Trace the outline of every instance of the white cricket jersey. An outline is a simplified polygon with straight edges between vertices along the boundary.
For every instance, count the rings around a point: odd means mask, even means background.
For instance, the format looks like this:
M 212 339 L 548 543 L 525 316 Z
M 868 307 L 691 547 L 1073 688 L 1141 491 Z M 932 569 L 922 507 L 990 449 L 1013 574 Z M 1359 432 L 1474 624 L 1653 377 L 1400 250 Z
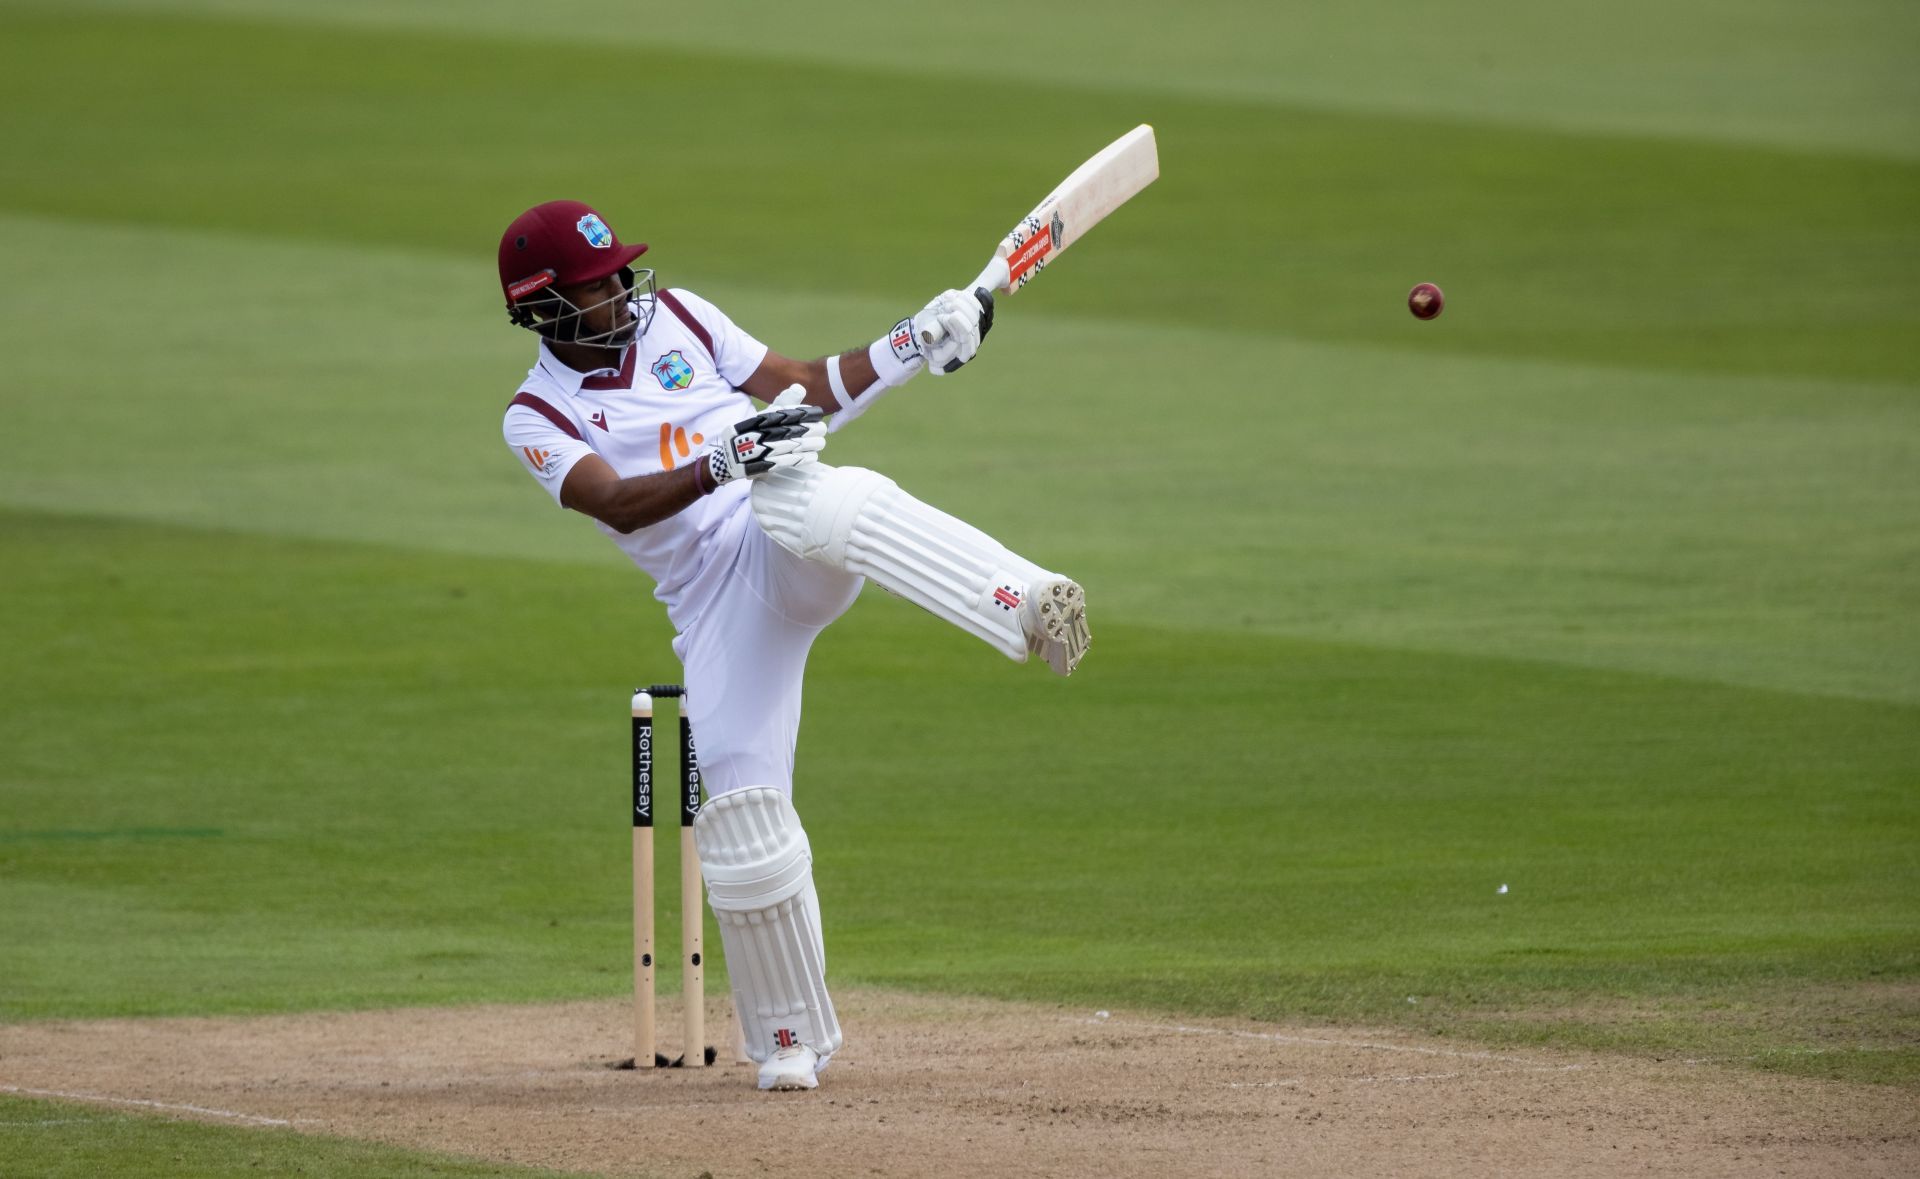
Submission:
M 753 403 L 738 389 L 759 366 L 769 350 L 706 300 L 683 290 L 662 290 L 646 332 L 623 352 L 620 366 L 581 374 L 558 360 L 542 340 L 538 359 L 504 414 L 504 441 L 557 502 L 569 469 L 588 453 L 598 454 L 622 477 L 659 473 L 699 461 L 705 445 L 727 427 L 755 413 Z M 748 479 L 725 484 L 672 517 L 625 534 L 599 522 L 597 526 L 657 582 L 655 596 L 664 603 L 676 628 L 685 632 L 717 590 L 716 581 L 726 575 L 740 530 L 750 519 Z

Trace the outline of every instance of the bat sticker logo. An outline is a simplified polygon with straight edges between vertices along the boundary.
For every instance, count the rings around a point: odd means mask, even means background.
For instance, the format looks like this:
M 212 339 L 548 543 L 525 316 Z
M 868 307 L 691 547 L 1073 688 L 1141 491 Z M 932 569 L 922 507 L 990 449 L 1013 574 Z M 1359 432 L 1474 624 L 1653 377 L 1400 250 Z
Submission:
M 1054 228 L 1063 225 L 1057 211 L 1050 223 L 1043 223 L 1031 215 L 1008 237 L 1013 247 L 1007 258 L 1009 273 L 1009 290 L 1016 289 L 1030 279 L 1033 273 L 1044 268 L 1047 259 L 1056 248 Z

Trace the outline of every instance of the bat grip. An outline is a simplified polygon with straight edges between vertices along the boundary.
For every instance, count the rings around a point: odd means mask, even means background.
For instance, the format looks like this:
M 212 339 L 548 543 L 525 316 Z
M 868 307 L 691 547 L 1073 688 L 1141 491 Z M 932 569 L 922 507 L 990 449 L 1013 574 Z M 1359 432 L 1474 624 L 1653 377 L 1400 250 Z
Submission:
M 993 303 L 992 292 L 1007 289 L 1011 273 L 1004 257 L 995 256 L 966 289 L 975 292 L 986 291 L 983 299 L 988 317 L 992 315 Z M 937 345 L 945 336 L 944 329 L 936 322 L 921 331 L 921 342 L 927 346 Z

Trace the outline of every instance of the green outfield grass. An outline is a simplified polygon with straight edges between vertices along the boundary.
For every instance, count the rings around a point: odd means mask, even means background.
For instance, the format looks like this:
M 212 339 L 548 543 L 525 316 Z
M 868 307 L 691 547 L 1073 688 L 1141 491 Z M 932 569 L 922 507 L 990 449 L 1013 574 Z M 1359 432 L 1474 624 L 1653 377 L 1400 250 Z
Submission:
M 1580 996 L 1737 994 L 1791 980 L 1902 978 L 1915 967 L 1910 931 L 1912 706 L 1719 686 L 1672 678 L 1243 634 L 1178 632 L 1116 622 L 1100 639 L 1109 673 L 1061 684 L 940 631 L 913 609 L 882 599 L 865 602 L 817 651 L 817 674 L 846 705 L 809 720 L 798 787 L 816 843 L 840 976 L 850 981 L 1117 1005 L 1431 1024 Z M 633 580 L 620 570 L 575 570 L 556 586 L 533 563 L 11 513 L 0 534 L 30 575 L 5 639 L 36 676 L 5 722 L 16 770 L 11 826 L 0 838 L 11 904 L 0 919 L 12 956 L 5 1012 L 16 1017 L 250 1011 L 615 994 L 626 985 L 625 694 L 663 664 L 666 632 L 643 611 L 615 609 Z
M 1256 5 L 1243 0 L 1186 0 L 1177 21 L 1143 0 L 1054 0 L 1041 20 L 1023 0 L 977 0 L 963 8 L 917 10 L 910 25 L 864 18 L 854 5 L 797 6 L 758 0 L 712 0 L 699 6 L 657 6 L 638 20 L 627 0 L 570 0 L 544 8 L 539 34 L 550 42 L 618 48 L 624 62 L 649 70 L 690 51 L 707 55 L 718 45 L 757 62 L 856 63 L 873 73 L 988 88 L 1035 81 L 1142 96 L 1195 95 L 1290 107 L 1417 115 L 1503 124 L 1722 140 L 1913 159 L 1920 151 L 1920 89 L 1910 59 L 1920 13 L 1900 0 L 1857 0 L 1813 6 L 1793 0 L 1694 0 L 1682 6 L 1647 0 L 1548 10 L 1525 0 L 1351 0 L 1335 8 L 1312 4 Z M 530 13 L 516 0 L 333 0 L 325 4 L 262 0 L 71 0 L 70 5 L 115 12 L 220 14 L 298 27 L 317 25 L 524 38 Z M 975 134 L 1018 139 L 1015 129 L 976 120 Z M 966 119 L 949 115 L 949 134 L 967 135 Z
M 1920 359 L 1888 338 L 1914 319 L 1906 295 L 1920 163 L 1648 136 L 1582 135 L 1496 125 L 1005 83 L 967 89 L 965 128 L 902 141 L 901 124 L 951 124 L 949 90 L 926 79 L 777 61 L 753 63 L 750 84 L 712 85 L 744 72 L 734 59 L 685 51 L 647 62 L 637 142 L 662 143 L 659 153 L 609 151 L 619 123 L 595 112 L 562 119 L 498 81 L 526 71 L 525 51 L 504 43 L 207 20 L 26 14 L 9 23 L 19 63 L 0 83 L 6 137 L 32 164 L 0 176 L 0 206 L 47 215 L 426 249 L 484 258 L 504 206 L 523 207 L 556 190 L 585 192 L 641 228 L 672 275 L 811 294 L 852 290 L 907 299 L 934 273 L 971 277 L 1000 234 L 1077 161 L 1138 120 L 1159 127 L 1166 174 L 1148 205 L 1099 228 L 1101 247 L 1074 255 L 1075 278 L 1021 300 L 1112 319 L 1183 324 L 1473 356 L 1520 356 L 1655 369 L 1920 380 Z M 1398 306 L 1412 276 L 1445 277 L 1456 301 L 1444 330 L 1417 328 Z M 636 71 L 631 49 L 569 49 L 566 68 L 614 87 Z M 61 81 L 85 71 L 108 83 L 76 92 Z
M 155 1120 L 76 1103 L 24 1099 L 0 1095 L 0 1173 L 57 1179 L 253 1179 L 260 1175 L 338 1176 L 377 1175 L 385 1179 L 555 1179 L 567 1173 L 489 1163 L 290 1131 Z
M 625 692 L 676 673 L 651 587 L 580 519 L 557 512 L 501 447 L 498 415 L 532 352 L 501 314 L 490 258 L 501 225 L 527 204 L 567 193 L 597 202 L 673 284 L 700 290 L 781 351 L 809 356 L 862 342 L 981 263 L 998 235 L 1076 161 L 1139 120 L 1159 127 L 1164 178 L 1004 309 L 979 362 L 953 380 L 922 380 L 831 442 L 831 460 L 870 465 L 1088 585 L 1098 643 L 1083 672 L 1062 684 L 872 593 L 816 649 L 797 791 L 815 846 L 837 979 L 865 984 L 1207 1014 L 1391 1023 L 1463 1036 L 1704 1055 L 1823 1076 L 1920 1085 L 1920 352 L 1911 281 L 1920 253 L 1912 81 L 1862 29 L 1911 19 L 1871 3 L 1679 23 L 1657 61 L 1626 19 L 1551 44 L 1506 6 L 1462 19 L 1485 47 L 1453 100 L 1414 102 L 1436 22 L 1227 10 L 1165 42 L 1166 71 L 1138 78 L 1153 13 L 1116 8 L 1102 42 L 1048 80 L 957 39 L 932 56 L 829 55 L 851 15 L 783 40 L 777 14 L 739 43 L 681 13 L 660 29 L 510 45 L 505 4 L 272 7 L 234 2 L 0 7 L 0 228 L 12 281 L 0 285 L 0 395 L 12 444 L 1 470 L 0 1019 L 269 1011 L 616 995 L 628 988 Z M 180 1128 L 7 1100 L 0 1118 L 90 1124 L 0 1134 L 0 1162 L 44 1171 L 82 1139 L 121 1159 L 166 1139 L 192 1174 L 245 1165 L 258 1133 Z M 1447 287 L 1447 314 L 1420 325 L 1401 302 L 1416 280 Z M 502 81 L 566 74 L 579 101 Z

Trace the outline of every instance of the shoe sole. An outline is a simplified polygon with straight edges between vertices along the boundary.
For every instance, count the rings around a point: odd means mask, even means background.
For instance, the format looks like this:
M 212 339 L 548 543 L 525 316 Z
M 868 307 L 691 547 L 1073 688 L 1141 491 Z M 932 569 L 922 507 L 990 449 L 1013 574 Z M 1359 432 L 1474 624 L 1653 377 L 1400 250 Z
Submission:
M 811 1075 L 786 1074 L 780 1076 L 760 1079 L 759 1088 L 763 1091 L 803 1091 L 817 1088 L 817 1079 Z
M 1034 609 L 1036 652 L 1044 658 L 1055 673 L 1064 677 L 1073 673 L 1091 645 L 1090 630 L 1086 620 L 1085 596 L 1081 585 L 1069 579 L 1061 578 L 1042 582 L 1030 589 L 1030 601 Z

